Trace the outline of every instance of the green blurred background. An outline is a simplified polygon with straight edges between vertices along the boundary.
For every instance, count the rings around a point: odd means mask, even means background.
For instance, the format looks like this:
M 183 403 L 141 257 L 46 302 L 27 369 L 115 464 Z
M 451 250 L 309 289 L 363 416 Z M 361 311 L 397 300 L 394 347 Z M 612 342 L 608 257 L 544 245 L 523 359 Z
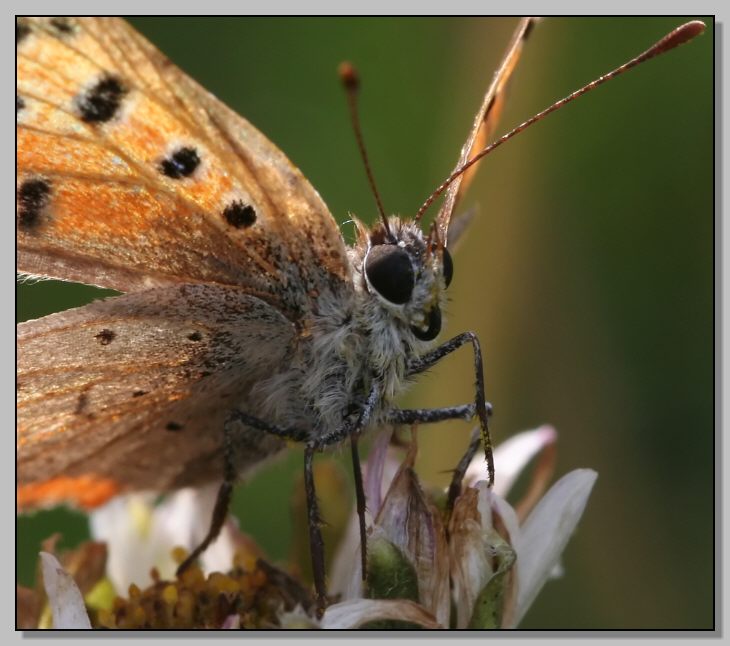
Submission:
M 494 406 L 493 433 L 497 441 L 547 421 L 559 430 L 558 476 L 576 467 L 593 467 L 600 475 L 584 517 L 564 556 L 565 576 L 548 584 L 521 626 L 528 628 L 710 628 L 713 624 L 713 472 L 713 25 L 702 38 L 636 69 L 543 121 L 486 159 L 462 208 L 478 204 L 481 212 L 456 255 L 448 322 L 442 340 L 466 329 L 476 331 L 483 345 L 488 397 Z M 354 141 L 335 66 L 344 58 L 355 62 L 363 80 L 361 103 L 363 129 L 383 200 L 388 211 L 409 216 L 452 168 L 480 100 L 516 23 L 515 19 L 232 19 L 144 18 L 132 22 L 180 66 L 262 130 L 305 172 L 340 222 L 351 212 L 371 221 L 375 210 Z M 572 90 L 634 56 L 681 22 L 681 18 L 569 19 L 547 19 L 533 32 L 514 80 L 500 131 L 507 130 Z M 296 451 L 263 472 L 239 492 L 237 504 L 242 521 L 276 560 L 288 555 L 291 489 L 302 468 Z M 465 349 L 442 363 L 404 398 L 404 405 L 443 405 L 470 400 L 473 381 L 471 353 Z M 29 584 L 39 540 L 59 528 L 70 545 L 85 533 L 84 517 L 57 511 L 19 519 L 19 580 Z M 422 430 L 419 470 L 428 481 L 443 482 L 464 448 L 470 425 L 453 423 Z M 84 303 L 99 295 L 98 290 L 53 282 L 18 286 L 18 317 L 23 320 Z

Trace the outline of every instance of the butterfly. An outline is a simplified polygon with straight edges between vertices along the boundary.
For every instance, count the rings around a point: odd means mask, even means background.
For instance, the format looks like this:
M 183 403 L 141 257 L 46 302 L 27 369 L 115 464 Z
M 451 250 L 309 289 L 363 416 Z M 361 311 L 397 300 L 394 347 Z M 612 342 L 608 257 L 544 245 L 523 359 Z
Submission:
M 18 325 L 18 503 L 21 510 L 65 502 L 90 509 L 125 491 L 163 491 L 224 478 L 220 509 L 224 509 L 236 476 L 283 449 L 287 440 L 303 441 L 316 588 L 323 604 L 324 586 L 311 464 L 315 451 L 349 440 L 356 457 L 358 435 L 375 426 L 477 417 L 483 433 L 490 479 L 493 475 L 480 345 L 475 335 L 467 332 L 437 346 L 453 263 L 448 248 L 458 228 L 451 218 L 473 175 L 475 156 L 491 139 L 504 102 L 505 89 L 535 21 L 522 19 L 478 113 L 451 178 L 443 185 L 444 201 L 432 226 L 424 230 L 418 222 L 384 215 L 371 229 L 357 221 L 357 242 L 348 248 L 324 202 L 296 167 L 263 135 L 184 74 L 123 20 L 108 18 L 21 18 L 16 22 L 18 155 L 17 214 L 18 271 L 116 289 L 125 295 Z M 409 381 L 464 344 L 473 347 L 476 390 L 472 403 L 447 408 L 401 410 L 393 402 Z
M 445 244 L 459 182 L 454 183 L 447 206 L 427 238 L 416 224 L 385 218 L 373 231 L 358 223 L 358 243 L 348 251 L 328 208 L 300 172 L 252 126 L 198 86 L 121 19 L 23 18 L 16 23 L 18 65 L 17 104 L 18 144 L 17 213 L 18 271 L 112 288 L 127 294 L 18 325 L 18 503 L 21 510 L 66 502 L 89 509 L 120 493 L 136 489 L 162 491 L 219 479 L 225 471 L 227 481 L 283 448 L 285 438 L 307 442 L 308 488 L 313 451 L 354 436 L 369 426 L 416 420 L 424 414 L 394 409 L 392 402 L 409 377 L 431 365 L 445 351 L 427 352 L 441 329 L 441 310 L 451 273 L 451 260 Z M 486 434 L 487 415 L 478 342 L 470 333 L 449 345 L 447 352 L 467 342 L 475 345 L 479 387 L 474 404 L 438 411 L 435 418 L 479 416 Z

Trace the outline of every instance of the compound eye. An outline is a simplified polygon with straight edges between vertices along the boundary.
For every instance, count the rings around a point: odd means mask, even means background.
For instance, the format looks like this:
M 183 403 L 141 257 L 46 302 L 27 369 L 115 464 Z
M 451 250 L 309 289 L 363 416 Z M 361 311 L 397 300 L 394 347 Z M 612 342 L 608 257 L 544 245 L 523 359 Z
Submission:
M 448 287 L 452 281 L 454 268 L 453 265 L 453 261 L 448 249 L 444 247 L 443 250 L 443 267 L 442 269 L 446 287 Z
M 365 259 L 365 271 L 370 285 L 384 298 L 394 304 L 404 304 L 410 299 L 415 283 L 414 272 L 409 254 L 403 249 L 395 245 L 389 244 L 382 244 L 371 247 Z

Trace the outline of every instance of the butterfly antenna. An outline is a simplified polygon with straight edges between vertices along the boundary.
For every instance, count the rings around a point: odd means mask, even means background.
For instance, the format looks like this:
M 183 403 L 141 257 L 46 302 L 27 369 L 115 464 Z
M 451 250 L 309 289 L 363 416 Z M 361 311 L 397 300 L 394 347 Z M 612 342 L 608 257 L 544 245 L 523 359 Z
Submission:
M 416 214 L 415 221 L 419 221 L 423 214 L 453 181 L 481 159 L 498 147 L 533 124 L 579 97 L 636 66 L 691 40 L 705 30 L 705 24 L 700 21 L 691 21 L 675 29 L 664 37 L 643 53 L 579 89 L 535 115 L 483 149 L 472 158 L 454 171 L 429 197 L 420 208 Z
M 338 71 L 342 84 L 346 91 L 353 129 L 365 168 L 372 192 L 375 198 L 381 219 L 388 237 L 392 237 L 388 222 L 369 162 L 360 126 L 359 115 L 357 107 L 357 96 L 360 85 L 359 77 L 354 67 L 351 63 L 345 61 L 340 64 Z

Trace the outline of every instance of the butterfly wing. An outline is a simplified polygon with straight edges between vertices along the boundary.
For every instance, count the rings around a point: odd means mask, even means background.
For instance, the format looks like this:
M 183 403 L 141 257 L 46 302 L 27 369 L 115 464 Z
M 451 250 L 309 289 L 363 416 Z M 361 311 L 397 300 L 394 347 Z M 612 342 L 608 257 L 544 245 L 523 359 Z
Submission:
M 523 46 L 536 22 L 536 18 L 521 18 L 505 54 L 486 93 L 482 104 L 476 115 L 472 128 L 460 154 L 455 170 L 461 167 L 491 141 L 504 106 L 506 89 L 521 54 Z M 446 192 L 445 198 L 436 220 L 441 239 L 446 243 L 448 238 L 449 228 L 453 212 L 459 200 L 468 187 L 479 164 L 477 163 L 451 183 Z
M 223 471 L 222 442 L 224 421 L 235 405 L 254 412 L 263 404 L 254 396 L 255 385 L 278 371 L 290 355 L 296 335 L 294 325 L 269 305 L 234 288 L 206 285 L 181 285 L 120 296 L 18 325 L 18 501 L 21 508 L 65 502 L 91 507 L 124 490 L 165 490 L 220 478 Z M 241 428 L 237 466 L 243 470 L 281 447 L 278 439 Z
M 178 69 L 128 24 L 115 18 L 25 18 L 17 22 L 18 270 L 126 291 L 179 283 L 202 282 L 234 285 L 273 304 L 295 317 L 307 311 L 314 288 L 349 282 L 347 254 L 336 224 L 319 195 L 284 155 L 244 119 L 231 111 Z

